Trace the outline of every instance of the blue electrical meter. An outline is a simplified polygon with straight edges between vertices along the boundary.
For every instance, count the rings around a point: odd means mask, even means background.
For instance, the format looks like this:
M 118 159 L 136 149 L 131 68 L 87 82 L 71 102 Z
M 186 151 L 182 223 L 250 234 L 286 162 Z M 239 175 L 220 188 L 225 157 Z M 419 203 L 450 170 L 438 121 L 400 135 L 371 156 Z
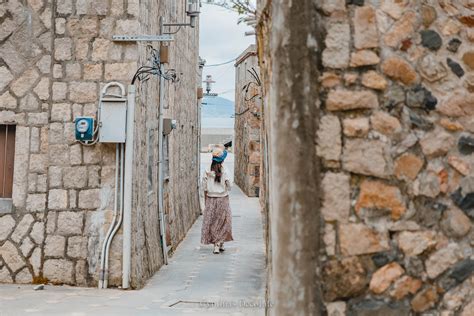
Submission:
M 90 117 L 77 117 L 75 120 L 75 136 L 76 140 L 81 141 L 92 141 L 93 139 L 94 122 L 94 118 Z

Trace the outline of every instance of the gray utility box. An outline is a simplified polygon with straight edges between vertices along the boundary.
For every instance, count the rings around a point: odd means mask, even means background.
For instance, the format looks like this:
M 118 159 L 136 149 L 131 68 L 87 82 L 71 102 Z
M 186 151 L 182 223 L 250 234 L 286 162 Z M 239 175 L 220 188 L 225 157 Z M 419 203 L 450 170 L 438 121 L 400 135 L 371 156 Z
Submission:
M 124 86 L 117 82 L 110 82 L 102 90 L 99 105 L 99 111 L 98 115 L 99 125 L 99 142 L 104 143 L 125 143 L 126 139 L 127 102 Z M 119 88 L 120 94 L 114 94 L 110 92 L 115 88 Z

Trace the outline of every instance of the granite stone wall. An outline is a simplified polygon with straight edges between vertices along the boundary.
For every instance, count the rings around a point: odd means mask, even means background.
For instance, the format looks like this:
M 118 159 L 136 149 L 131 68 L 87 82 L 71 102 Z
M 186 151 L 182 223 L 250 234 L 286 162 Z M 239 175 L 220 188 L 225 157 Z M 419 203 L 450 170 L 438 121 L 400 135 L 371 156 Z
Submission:
M 236 75 L 235 86 L 235 132 L 234 141 L 235 161 L 234 176 L 235 182 L 243 191 L 247 196 L 259 196 L 260 180 L 260 162 L 261 142 L 260 137 L 261 120 L 262 92 L 260 77 L 260 72 L 258 64 L 258 59 L 255 45 L 251 45 L 237 58 L 235 68 Z
M 321 273 L 323 295 L 329 315 L 409 315 L 413 313 L 427 315 L 472 315 L 474 308 L 474 271 L 473 234 L 474 132 L 474 4 L 470 1 L 411 1 L 407 0 L 361 1 L 318 1 L 325 29 L 320 81 L 321 88 L 319 129 L 315 139 L 318 157 L 322 163 L 321 189 L 322 193 L 323 240 Z
M 0 215 L 0 282 L 17 283 L 47 282 L 88 286 L 95 286 L 98 280 L 100 252 L 105 234 L 111 221 L 114 200 L 115 146 L 111 144 L 82 145 L 74 141 L 74 118 L 78 116 L 96 116 L 99 91 L 107 81 L 120 81 L 126 86 L 139 66 L 149 62 L 150 51 L 145 44 L 114 42 L 110 38 L 116 34 L 158 34 L 160 16 L 185 18 L 183 6 L 166 1 L 152 2 L 134 0 L 86 1 L 9 0 L 0 2 L 0 124 L 17 124 L 16 133 L 13 198 L 13 209 Z M 171 46 L 171 62 L 165 68 L 175 68 L 181 80 L 174 84 L 168 83 L 166 99 L 171 108 L 165 114 L 177 118 L 182 127 L 171 134 L 170 169 L 177 168 L 177 162 L 181 160 L 180 171 L 172 170 L 169 181 L 173 186 L 170 195 L 171 205 L 167 212 L 177 209 L 173 204 L 178 196 L 182 205 L 174 220 L 170 219 L 169 230 L 179 237 L 171 240 L 171 246 L 175 247 L 198 214 L 197 191 L 190 189 L 193 182 L 197 188 L 197 136 L 191 125 L 197 124 L 196 103 L 198 34 L 196 29 L 183 29 Z M 132 285 L 139 288 L 163 263 L 159 235 L 157 199 L 158 121 L 159 84 L 156 77 L 137 87 L 136 126 L 133 204 L 133 224 Z M 111 246 L 109 284 L 114 287 L 121 284 L 122 239 L 120 229 Z M 196 174 L 196 179 L 187 177 L 188 191 L 177 187 L 176 181 L 181 181 L 176 172 Z

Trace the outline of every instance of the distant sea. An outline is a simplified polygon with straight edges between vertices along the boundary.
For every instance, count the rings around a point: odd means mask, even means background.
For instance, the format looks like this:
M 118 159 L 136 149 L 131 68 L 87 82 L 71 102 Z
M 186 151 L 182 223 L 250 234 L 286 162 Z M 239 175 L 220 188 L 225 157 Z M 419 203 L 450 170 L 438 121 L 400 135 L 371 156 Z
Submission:
M 207 97 L 203 99 L 203 104 L 201 109 L 202 121 L 202 128 L 234 128 L 234 120 L 233 116 L 235 112 L 234 107 L 234 103 L 230 100 L 220 97 Z

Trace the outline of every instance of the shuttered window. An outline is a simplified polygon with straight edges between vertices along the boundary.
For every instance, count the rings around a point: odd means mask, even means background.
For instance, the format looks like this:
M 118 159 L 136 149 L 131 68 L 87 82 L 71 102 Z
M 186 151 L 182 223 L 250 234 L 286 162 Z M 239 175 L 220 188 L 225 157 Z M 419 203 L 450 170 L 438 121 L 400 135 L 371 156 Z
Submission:
M 14 159 L 15 141 L 15 137 L 16 125 L 0 125 L 0 198 L 12 198 L 13 177 Z

